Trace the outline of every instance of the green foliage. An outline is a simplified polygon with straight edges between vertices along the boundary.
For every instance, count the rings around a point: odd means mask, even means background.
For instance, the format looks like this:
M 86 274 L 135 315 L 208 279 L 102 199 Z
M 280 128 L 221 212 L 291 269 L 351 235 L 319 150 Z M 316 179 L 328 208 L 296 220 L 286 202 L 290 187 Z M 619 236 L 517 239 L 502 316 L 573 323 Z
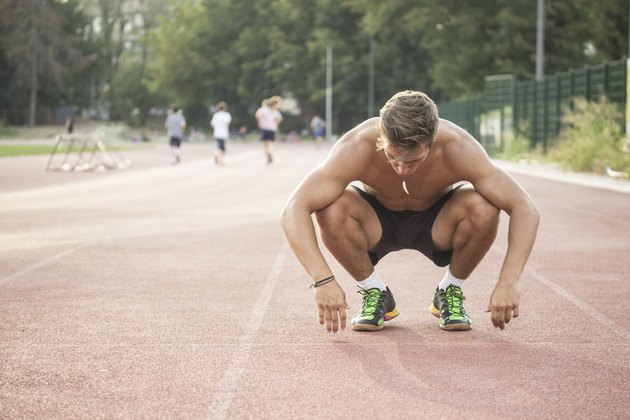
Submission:
M 69 0 L 65 2 L 44 1 L 20 2 L 0 2 L 0 14 L 2 18 L 0 34 L 0 86 L 7 84 L 7 90 L 6 103 L 0 105 L 16 108 L 30 106 L 29 122 L 33 124 L 36 120 L 35 110 L 39 106 L 55 106 L 79 103 L 82 97 L 80 91 L 87 91 L 87 81 L 79 76 L 94 59 L 87 52 L 80 30 L 86 22 L 85 16 L 78 11 L 77 0 Z
M 592 171 L 598 173 L 603 173 L 608 165 L 618 171 L 630 171 L 630 155 L 624 151 L 624 136 L 621 129 L 622 114 L 617 105 L 610 102 L 603 96 L 598 102 L 588 102 L 582 98 L 575 100 L 574 111 L 566 115 L 562 120 L 565 126 L 560 135 L 555 149 L 551 154 L 568 168 L 577 171 Z
M 515 137 L 507 140 L 502 151 L 496 155 L 498 158 L 506 160 L 515 161 L 523 159 L 529 159 L 532 157 L 532 153 L 529 140 L 525 138 L 520 136 Z
M 182 5 L 174 10 L 173 13 L 162 17 L 159 28 L 152 33 L 152 48 L 154 52 L 149 65 L 152 77 L 148 85 L 153 92 L 160 92 L 170 98 L 169 102 L 175 102 L 184 106 L 189 102 L 194 102 L 197 96 L 208 94 L 206 75 L 211 65 L 210 57 L 205 54 L 208 50 L 204 47 L 213 41 L 204 36 L 204 23 L 205 10 L 201 4 L 185 1 Z
M 113 83 L 114 87 L 111 101 L 113 118 L 123 120 L 128 123 L 131 127 L 139 127 L 145 125 L 149 116 L 149 109 L 163 107 L 169 101 L 159 92 L 150 92 L 146 85 L 145 70 L 142 62 L 127 62 L 121 66 L 115 77 Z
M 355 9 L 364 11 L 362 20 L 365 30 L 383 37 L 389 47 L 394 33 L 407 38 L 412 48 L 405 50 L 393 49 L 400 56 L 422 52 L 428 68 L 429 85 L 423 89 L 439 100 L 450 100 L 475 95 L 481 92 L 484 76 L 495 74 L 514 74 L 521 78 L 533 79 L 536 65 L 536 22 L 537 2 L 529 0 L 387 0 L 347 0 Z M 628 5 L 626 0 L 604 0 L 597 2 L 589 0 L 555 0 L 545 2 L 545 74 L 619 58 L 627 50 Z
M 255 126 L 253 114 L 263 99 L 275 94 L 295 97 L 303 113 L 300 117 L 306 126 L 314 112 L 324 112 L 326 93 L 326 49 L 333 48 L 333 128 L 339 134 L 372 114 L 394 93 L 405 88 L 427 91 L 438 102 L 480 94 L 485 75 L 510 73 L 522 78 L 532 78 L 535 67 L 536 2 L 529 0 L 212 0 L 120 0 L 0 1 L 0 116 L 23 115 L 30 99 L 27 45 L 32 4 L 41 5 L 38 33 L 41 46 L 37 104 L 46 106 L 111 104 L 111 115 L 129 121 L 130 113 L 140 110 L 132 122 L 140 124 L 149 105 L 164 108 L 176 101 L 192 116 L 202 118 L 221 99 L 229 104 L 235 125 Z M 627 49 L 628 13 L 626 0 L 557 0 L 546 2 L 546 73 L 603 61 L 618 59 Z M 369 60 L 374 62 L 374 105 L 368 110 Z M 370 58 L 370 39 L 374 48 Z

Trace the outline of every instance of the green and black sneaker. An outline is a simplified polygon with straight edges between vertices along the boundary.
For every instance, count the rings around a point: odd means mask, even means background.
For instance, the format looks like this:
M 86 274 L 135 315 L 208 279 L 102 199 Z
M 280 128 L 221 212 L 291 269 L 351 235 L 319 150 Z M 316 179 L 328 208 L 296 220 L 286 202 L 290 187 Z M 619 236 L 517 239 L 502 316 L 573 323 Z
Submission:
M 358 314 L 351 320 L 352 329 L 356 331 L 374 331 L 383 329 L 384 321 L 389 321 L 399 314 L 395 301 L 391 292 L 388 287 L 385 291 L 375 288 L 367 290 L 361 288 L 358 292 L 363 295 L 363 299 L 362 306 Z
M 453 285 L 449 285 L 446 290 L 440 289 L 436 289 L 432 305 L 430 307 L 431 312 L 436 316 L 440 318 L 439 325 L 441 329 L 451 331 L 457 331 L 470 330 L 472 322 L 467 313 L 463 305 L 464 298 L 461 288 Z

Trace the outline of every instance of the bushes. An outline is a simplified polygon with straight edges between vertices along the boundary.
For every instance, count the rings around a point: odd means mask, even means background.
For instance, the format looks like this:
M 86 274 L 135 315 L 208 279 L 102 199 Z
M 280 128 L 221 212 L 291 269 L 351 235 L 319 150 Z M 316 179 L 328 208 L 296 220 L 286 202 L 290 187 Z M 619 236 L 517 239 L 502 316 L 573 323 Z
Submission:
M 520 135 L 512 136 L 506 140 L 503 148 L 500 152 L 493 155 L 500 159 L 511 161 L 519 161 L 524 160 L 528 161 L 533 160 L 544 160 L 544 156 L 540 147 L 533 149 L 531 146 L 531 142 L 526 138 Z M 524 127 L 520 132 L 528 132 Z
M 619 106 L 610 102 L 603 96 L 598 102 L 589 102 L 581 98 L 574 100 L 574 111 L 564 116 L 563 121 L 565 128 L 561 131 L 556 147 L 551 153 L 553 157 L 566 167 L 575 171 L 590 171 L 598 173 L 605 173 L 606 167 L 609 166 L 618 171 L 630 172 L 630 154 L 624 150 L 625 137 L 622 128 L 623 118 Z

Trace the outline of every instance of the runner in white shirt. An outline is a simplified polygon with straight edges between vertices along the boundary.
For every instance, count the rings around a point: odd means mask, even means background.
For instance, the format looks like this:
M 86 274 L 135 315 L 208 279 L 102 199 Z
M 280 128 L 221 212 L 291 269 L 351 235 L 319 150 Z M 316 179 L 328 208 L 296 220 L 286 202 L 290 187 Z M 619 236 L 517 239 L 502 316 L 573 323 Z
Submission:
M 226 149 L 226 143 L 229 137 L 229 128 L 231 121 L 231 114 L 227 110 L 227 104 L 222 101 L 216 105 L 217 111 L 213 115 L 211 122 L 214 132 L 214 137 L 216 141 L 215 162 L 218 165 L 224 165 L 224 156 Z

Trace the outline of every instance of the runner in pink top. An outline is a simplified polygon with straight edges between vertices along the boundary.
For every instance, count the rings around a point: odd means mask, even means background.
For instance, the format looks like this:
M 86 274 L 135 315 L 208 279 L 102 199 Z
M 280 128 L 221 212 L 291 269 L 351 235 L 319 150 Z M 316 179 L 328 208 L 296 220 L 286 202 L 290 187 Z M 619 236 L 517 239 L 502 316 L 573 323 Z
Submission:
M 273 159 L 272 151 L 273 153 L 272 143 L 275 139 L 279 124 L 282 122 L 283 118 L 279 110 L 281 103 L 281 98 L 278 96 L 272 96 L 272 97 L 263 101 L 260 108 L 256 111 L 255 115 L 259 128 L 261 131 L 261 140 L 263 141 L 264 151 L 267 158 L 267 163 L 272 163 Z

